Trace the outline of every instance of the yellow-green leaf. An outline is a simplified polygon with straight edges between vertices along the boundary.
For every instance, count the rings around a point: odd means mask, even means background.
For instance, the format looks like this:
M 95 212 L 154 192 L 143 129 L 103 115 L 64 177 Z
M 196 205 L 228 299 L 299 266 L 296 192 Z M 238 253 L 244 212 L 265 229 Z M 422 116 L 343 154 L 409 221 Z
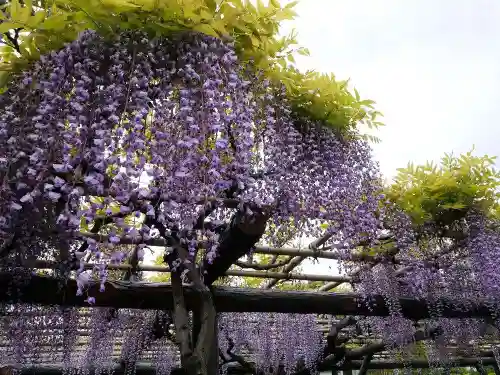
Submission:
M 46 16 L 46 12 L 43 10 L 37 12 L 28 20 L 27 25 L 31 28 L 35 29 L 36 28 L 42 23 Z
M 0 33 L 4 33 L 19 27 L 19 24 L 14 23 L 10 22 L 3 22 L 5 23 L 0 23 Z
M 196 31 L 198 31 L 207 35 L 217 37 L 219 36 L 217 32 L 211 25 L 207 24 L 199 24 L 195 26 L 192 28 Z
M 297 0 L 295 1 L 293 1 L 289 3 L 285 6 L 286 9 L 293 8 L 300 2 Z
M 251 42 L 253 46 L 258 47 L 260 44 L 260 42 L 258 38 L 253 35 L 250 35 Z
M 54 14 L 41 23 L 40 28 L 46 30 L 59 30 L 64 29 L 66 25 L 67 15 L 65 14 Z
M 19 21 L 21 6 L 18 0 L 11 0 L 10 9 L 10 19 L 14 21 Z

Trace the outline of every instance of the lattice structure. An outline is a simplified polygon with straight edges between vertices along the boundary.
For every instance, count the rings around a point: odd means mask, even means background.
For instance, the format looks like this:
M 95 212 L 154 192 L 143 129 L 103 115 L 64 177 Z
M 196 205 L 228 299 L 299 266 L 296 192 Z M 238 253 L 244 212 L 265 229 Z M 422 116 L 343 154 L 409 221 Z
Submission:
M 324 292 L 333 283 L 348 282 L 356 286 L 356 270 L 348 276 L 310 275 L 291 272 L 287 265 L 309 257 L 320 259 L 342 259 L 343 255 L 335 251 L 335 244 L 326 244 L 318 248 L 312 246 L 307 249 L 255 247 L 254 253 L 288 256 L 286 264 L 250 263 L 243 258 L 239 260 L 225 272 L 225 283 L 229 285 L 242 277 L 268 278 L 261 288 L 252 290 L 223 286 L 212 287 L 216 308 L 220 313 L 230 314 L 231 310 L 239 314 L 248 311 L 276 313 L 318 313 L 317 328 L 322 334 L 326 346 L 334 344 L 330 349 L 331 353 L 319 364 L 321 370 L 362 368 L 364 358 L 370 358 L 369 368 L 426 367 L 433 364 L 432 360 L 410 350 L 404 361 L 394 360 L 394 353 L 378 335 L 364 333 L 357 325 L 356 318 L 364 316 L 390 314 L 382 297 L 370 307 L 362 295 L 351 293 Z M 24 313 L 23 318 L 32 322 L 29 329 L 36 330 L 37 348 L 30 357 L 23 358 L 29 365 L 23 371 L 56 372 L 64 369 L 64 353 L 65 338 L 63 313 L 71 309 L 78 324 L 74 333 L 76 341 L 71 353 L 74 362 L 84 361 L 92 343 L 92 328 L 99 316 L 96 311 L 104 312 L 119 307 L 119 313 L 127 319 L 135 319 L 145 311 L 152 317 L 156 312 L 174 309 L 171 284 L 161 284 L 144 281 L 133 282 L 110 278 L 104 292 L 97 292 L 98 284 L 91 285 L 88 291 L 89 295 L 95 295 L 97 307 L 88 307 L 84 296 L 76 297 L 77 284 L 69 279 L 62 287 L 54 276 L 59 272 L 54 262 L 38 260 L 23 267 L 38 267 L 50 275 L 28 276 L 18 268 L 8 267 L 1 276 L 3 301 L 19 299 L 22 303 L 32 302 L 56 307 L 35 308 L 29 313 Z M 475 366 L 479 364 L 496 366 L 494 352 L 499 343 L 497 334 L 492 328 L 479 343 L 472 343 L 467 347 L 450 343 L 446 346 L 447 358 L 437 361 L 434 366 Z M 414 300 L 402 300 L 403 313 L 417 322 L 415 336 L 407 342 L 409 349 L 433 336 L 426 324 L 429 312 L 426 302 Z M 475 303 L 463 309 L 464 301 L 451 301 L 442 312 L 442 316 L 459 317 L 490 316 L 490 308 Z M 120 328 L 110 345 L 110 357 L 114 362 L 109 365 L 117 372 L 125 371 L 120 365 L 128 339 L 135 336 L 130 329 Z M 168 338 L 152 340 L 140 351 L 136 365 L 138 373 L 155 372 L 154 359 L 160 345 L 164 345 Z M 324 285 L 315 285 L 318 291 L 287 291 L 273 290 L 275 280 L 321 281 Z M 120 272 L 149 272 L 170 273 L 169 267 L 128 263 L 130 264 L 108 264 L 106 268 Z M 352 257 L 349 261 L 358 264 L 366 263 L 373 265 L 387 258 L 379 256 L 360 255 Z M 187 283 L 184 287 L 187 307 L 191 309 L 196 306 L 196 291 Z M 5 335 L 1 337 L 0 352 L 3 358 L 9 358 L 8 352 L 12 350 L 12 341 Z M 395 252 L 390 255 L 399 273 L 408 272 L 408 268 Z M 16 310 L 6 305 L 3 324 L 16 319 Z M 175 358 L 173 364 L 180 366 L 178 348 L 171 342 L 167 345 Z M 241 354 L 248 362 L 252 363 L 253 354 L 245 349 Z M 245 369 L 234 364 L 229 359 L 229 371 L 240 371 Z M 22 284 L 10 275 L 19 273 L 27 278 Z M 96 269 L 96 264 L 84 263 L 86 269 Z M 84 306 L 76 309 L 57 307 L 61 305 L 72 306 Z M 169 333 L 176 331 L 170 320 Z M 60 317 L 54 320 L 54 311 L 59 311 Z M 348 350 L 339 356 L 336 350 L 344 351 L 347 345 Z M 328 241 L 326 236 L 313 243 Z M 152 240 L 147 243 L 158 245 L 159 240 Z M 267 268 L 255 271 L 247 268 Z M 142 307 L 148 310 L 129 310 Z M 191 313 L 190 322 L 192 328 L 193 317 Z

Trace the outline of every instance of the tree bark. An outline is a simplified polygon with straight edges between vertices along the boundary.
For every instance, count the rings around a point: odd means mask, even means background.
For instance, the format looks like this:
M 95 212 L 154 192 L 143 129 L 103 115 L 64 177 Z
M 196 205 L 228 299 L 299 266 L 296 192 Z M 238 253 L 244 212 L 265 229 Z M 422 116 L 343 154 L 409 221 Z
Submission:
M 366 375 L 367 372 L 369 368 L 369 365 L 373 357 L 373 353 L 370 353 L 364 358 L 358 374 L 359 375 Z
M 174 306 L 173 319 L 175 328 L 177 345 L 178 344 L 181 356 L 181 366 L 189 373 L 187 374 L 193 373 L 196 375 L 196 369 L 191 369 L 192 366 L 196 366 L 191 362 L 192 352 L 192 346 L 190 338 L 188 315 L 188 310 L 186 309 L 180 275 L 178 272 L 173 272 L 171 277 L 172 287 L 172 293 Z
M 230 224 L 222 234 L 221 233 L 217 256 L 211 263 L 205 258 L 202 267 L 204 274 L 203 280 L 206 285 L 210 285 L 218 278 L 224 275 L 231 265 L 244 255 L 249 253 L 252 247 L 257 243 L 264 233 L 267 224 L 268 216 L 262 213 L 256 213 L 255 216 L 249 216 L 245 213 L 237 212 L 233 217 Z
M 193 316 L 200 320 L 192 325 L 199 325 L 199 331 L 196 336 L 196 341 L 189 346 L 193 348 L 190 356 L 186 348 L 189 343 L 189 328 L 187 325 L 182 332 L 182 339 L 184 351 L 187 355 L 182 365 L 190 375 L 217 375 L 218 371 L 218 358 L 217 337 L 216 333 L 217 329 L 216 311 L 211 291 L 203 282 L 200 274 L 195 264 L 188 260 L 188 251 L 177 242 L 174 247 L 175 253 L 182 263 L 182 267 L 186 269 L 188 278 L 192 281 L 195 292 L 196 303 L 193 310 L 197 312 Z M 182 296 L 183 308 L 174 312 L 174 320 L 185 317 L 187 322 L 187 310 L 184 303 L 183 290 L 179 270 L 172 273 L 172 282 L 173 292 L 177 295 L 176 300 L 181 301 L 180 296 Z M 174 288 L 174 274 L 176 279 Z M 168 265 L 172 268 L 172 263 Z

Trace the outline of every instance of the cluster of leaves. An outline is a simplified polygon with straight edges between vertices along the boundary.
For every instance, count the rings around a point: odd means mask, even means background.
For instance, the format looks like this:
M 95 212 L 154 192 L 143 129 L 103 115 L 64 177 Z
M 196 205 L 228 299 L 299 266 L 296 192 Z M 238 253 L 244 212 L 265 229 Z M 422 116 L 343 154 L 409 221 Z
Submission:
M 439 166 L 432 163 L 416 166 L 410 163 L 407 168 L 400 169 L 392 185 L 387 188 L 386 192 L 387 198 L 408 214 L 416 226 L 430 223 L 443 227 L 448 225 L 462 218 L 472 210 L 483 213 L 492 218 L 500 217 L 499 197 L 500 173 L 495 170 L 494 166 L 495 158 L 487 156 L 478 157 L 469 152 L 457 157 L 447 153 L 442 159 Z
M 152 36 L 159 35 L 163 36 L 182 31 L 194 31 L 234 41 L 240 59 L 243 64 L 248 63 L 263 73 L 263 78 L 285 86 L 293 108 L 299 115 L 319 121 L 340 131 L 352 130 L 361 121 L 370 127 L 383 125 L 376 120 L 380 113 L 373 109 L 373 101 L 361 99 L 357 91 L 352 94 L 348 90 L 346 81 L 336 81 L 335 76 L 311 71 L 302 74 L 294 66 L 294 54 L 309 55 L 307 49 L 298 47 L 295 33 L 285 37 L 279 37 L 279 28 L 282 21 L 293 19 L 296 15 L 293 9 L 297 1 L 281 6 L 278 0 L 270 0 L 267 6 L 260 0 L 255 5 L 249 0 L 8 0 L 0 11 L 0 32 L 3 36 L 4 45 L 0 49 L 0 85 L 4 87 L 13 71 L 21 70 L 47 52 L 61 48 L 65 43 L 75 40 L 79 33 L 87 29 L 94 29 L 103 35 L 112 34 L 125 30 L 141 29 Z

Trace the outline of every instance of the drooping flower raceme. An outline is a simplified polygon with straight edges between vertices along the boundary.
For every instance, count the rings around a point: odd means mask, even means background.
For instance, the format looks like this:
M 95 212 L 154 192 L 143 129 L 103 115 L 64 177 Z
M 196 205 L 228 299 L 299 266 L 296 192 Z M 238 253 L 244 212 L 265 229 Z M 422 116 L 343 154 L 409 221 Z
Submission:
M 98 225 L 106 228 L 107 243 L 103 244 L 89 237 L 81 261 L 92 259 L 100 265 L 95 270 L 102 282 L 108 276 L 103 264 L 124 260 L 110 249 L 125 236 L 135 243 L 142 243 L 157 233 L 152 229 L 184 230 L 192 257 L 201 243 L 209 245 L 208 258 L 213 259 L 217 250 L 218 235 L 212 230 L 197 227 L 198 235 L 189 234 L 195 225 L 201 203 L 228 198 L 236 199 L 238 209 L 248 211 L 266 208 L 271 214 L 269 232 L 271 238 L 286 226 L 309 235 L 320 235 L 316 219 L 326 221 L 338 241 L 352 241 L 359 237 L 373 237 L 380 224 L 376 216 L 378 173 L 366 143 L 355 137 L 342 137 L 321 125 L 294 115 L 281 87 L 274 87 L 251 68 L 240 66 L 232 45 L 215 38 L 195 33 L 185 33 L 166 38 L 151 38 L 141 33 L 124 33 L 108 41 L 89 30 L 63 49 L 44 56 L 18 78 L 0 98 L 0 235 L 7 241 L 15 241 L 14 248 L 25 256 L 52 255 L 63 262 L 80 238 L 74 233 Z M 88 276 L 78 278 L 83 292 Z
M 316 315 L 289 314 L 245 313 L 233 313 L 231 314 L 221 314 L 219 318 L 219 346 L 224 353 L 229 349 L 233 353 L 240 355 L 245 352 L 252 356 L 259 370 L 265 373 L 275 373 L 281 365 L 286 374 L 290 374 L 297 370 L 296 366 L 300 364 L 315 374 L 318 361 L 321 357 L 324 345 L 324 341 L 316 321 Z

